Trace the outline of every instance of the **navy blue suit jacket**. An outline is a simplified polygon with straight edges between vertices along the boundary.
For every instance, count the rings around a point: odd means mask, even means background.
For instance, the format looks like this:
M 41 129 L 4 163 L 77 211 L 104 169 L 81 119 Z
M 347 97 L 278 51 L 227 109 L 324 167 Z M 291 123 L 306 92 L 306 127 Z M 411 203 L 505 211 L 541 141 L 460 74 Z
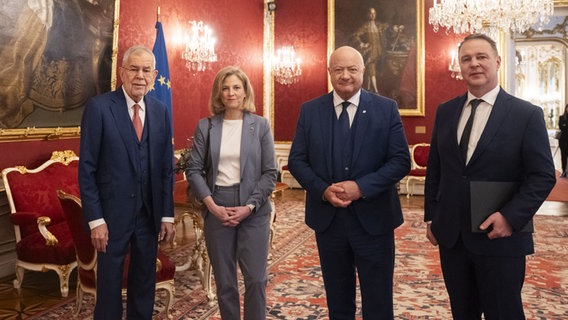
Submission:
M 116 232 L 121 233 L 132 225 L 132 217 L 137 214 L 142 201 L 139 166 L 136 161 L 137 138 L 127 109 L 125 96 L 121 87 L 118 90 L 92 98 L 86 103 L 81 126 L 81 149 L 79 171 L 79 180 L 83 210 L 86 222 L 104 217 L 111 234 Z M 151 212 L 157 233 L 161 225 L 161 217 L 174 217 L 172 193 L 174 181 L 173 170 L 173 152 L 171 122 L 166 106 L 161 102 L 147 95 L 144 99 L 146 107 L 144 135 L 148 135 L 151 191 Z
M 453 247 L 460 233 L 467 248 L 474 253 L 488 255 L 516 256 L 529 254 L 535 252 L 531 233 L 519 232 L 530 220 L 546 198 L 555 183 L 555 171 L 542 109 L 507 93 L 502 88 L 497 97 L 484 130 L 467 166 L 458 148 L 457 131 L 460 115 L 467 98 L 466 94 L 444 103 L 438 107 L 432 138 L 428 163 L 425 190 L 425 221 L 432 221 L 431 229 L 440 245 L 447 247 Z M 470 202 L 469 181 L 516 181 L 521 183 L 519 192 L 499 211 L 504 215 L 515 231 L 511 237 L 491 240 L 484 233 L 471 233 Z
M 354 136 L 351 175 L 348 180 L 355 180 L 365 197 L 354 202 L 347 208 L 355 214 L 367 232 L 374 235 L 390 232 L 404 222 L 397 191 L 396 183 L 410 171 L 409 149 L 396 102 L 390 99 L 362 90 L 360 101 L 353 124 Z M 332 124 L 336 116 L 333 104 L 333 93 L 329 93 L 306 103 L 302 106 L 288 162 L 289 170 L 306 191 L 306 224 L 317 232 L 322 232 L 330 225 L 337 209 L 323 199 L 324 192 L 329 185 L 337 181 L 332 181 Z

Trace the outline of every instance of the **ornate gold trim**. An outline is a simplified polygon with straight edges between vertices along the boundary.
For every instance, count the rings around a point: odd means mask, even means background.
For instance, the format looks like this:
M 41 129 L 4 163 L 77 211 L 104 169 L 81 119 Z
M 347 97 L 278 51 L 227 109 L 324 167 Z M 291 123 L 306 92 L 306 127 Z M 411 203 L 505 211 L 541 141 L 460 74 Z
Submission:
M 540 37 L 536 38 L 516 38 L 515 41 L 516 42 L 522 43 L 527 42 L 537 42 L 535 43 L 542 42 L 558 42 L 568 48 L 568 39 L 561 38 L 555 37 Z
M 272 71 L 272 59 L 274 52 L 274 40 L 275 36 L 274 31 L 274 24 L 276 11 L 268 11 L 268 3 L 273 0 L 264 0 L 264 23 L 263 28 L 264 38 L 263 45 L 264 57 L 263 72 L 264 76 L 263 87 L 263 100 L 264 98 L 263 116 L 269 120 L 272 134 L 274 137 L 274 130 L 275 124 L 274 115 L 275 111 L 274 106 L 275 102 L 274 87 L 274 77 Z
M 44 140 L 55 140 L 65 138 L 74 138 L 80 136 L 80 126 L 74 127 L 62 127 L 38 128 L 34 127 L 11 129 L 0 129 L 0 142 L 15 141 Z M 115 4 L 113 30 L 113 42 L 111 76 L 111 89 L 114 90 L 116 88 L 117 78 L 116 72 L 117 68 L 118 44 L 118 37 L 120 0 L 115 0 Z
M 70 150 L 66 150 L 64 151 L 53 151 L 50 160 L 63 163 L 63 164 L 67 165 L 78 158 L 74 151 Z
M 425 116 L 424 83 L 425 73 L 424 60 L 425 62 L 424 37 L 424 1 L 420 0 L 416 0 L 416 60 L 416 74 L 417 96 L 416 94 L 417 105 L 415 109 L 399 109 L 400 115 L 403 116 Z M 335 0 L 328 0 L 328 44 L 327 46 L 328 60 L 335 47 Z M 328 74 L 328 88 L 330 92 L 332 89 L 330 79 Z

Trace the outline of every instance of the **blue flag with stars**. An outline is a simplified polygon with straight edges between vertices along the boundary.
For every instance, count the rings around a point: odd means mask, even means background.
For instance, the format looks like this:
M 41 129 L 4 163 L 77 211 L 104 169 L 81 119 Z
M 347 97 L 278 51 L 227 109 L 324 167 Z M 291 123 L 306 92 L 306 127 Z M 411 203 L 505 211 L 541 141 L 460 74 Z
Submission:
M 156 23 L 157 34 L 153 50 L 156 60 L 156 69 L 159 71 L 155 81 L 153 89 L 148 94 L 158 99 L 167 105 L 170 117 L 173 122 L 172 113 L 172 103 L 171 86 L 169 69 L 164 35 L 161 22 Z M 172 124 L 173 129 L 173 123 Z

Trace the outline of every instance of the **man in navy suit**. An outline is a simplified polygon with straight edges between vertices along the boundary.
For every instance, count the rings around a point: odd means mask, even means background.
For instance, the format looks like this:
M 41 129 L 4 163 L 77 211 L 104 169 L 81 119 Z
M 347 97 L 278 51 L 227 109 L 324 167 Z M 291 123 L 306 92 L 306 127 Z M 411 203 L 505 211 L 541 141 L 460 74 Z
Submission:
M 480 34 L 466 36 L 459 48 L 459 59 L 462 75 L 468 87 L 468 93 L 439 105 L 433 130 L 425 186 L 425 219 L 427 223 L 427 237 L 433 245 L 439 245 L 441 265 L 454 319 L 480 319 L 483 313 L 486 320 L 503 319 L 525 319 L 521 297 L 525 273 L 525 256 L 534 252 L 532 233 L 522 231 L 546 198 L 555 183 L 555 171 L 542 109 L 508 94 L 498 84 L 498 70 L 501 62 L 495 42 L 488 36 Z M 515 182 L 519 184 L 518 190 L 498 211 L 491 214 L 477 227 L 484 233 L 472 232 L 470 190 L 470 181 Z M 473 112 L 472 121 L 468 121 Z
M 409 149 L 396 102 L 361 89 L 364 72 L 363 58 L 357 50 L 348 46 L 338 48 L 330 57 L 328 70 L 333 88 L 332 92 L 305 103 L 302 107 L 290 153 L 288 165 L 291 172 L 306 191 L 306 223 L 315 231 L 327 298 L 330 319 L 355 319 L 356 274 L 359 278 L 363 304 L 362 311 L 364 319 L 393 319 L 394 229 L 403 223 L 403 218 L 396 185 L 410 170 Z
M 134 46 L 125 52 L 120 73 L 122 87 L 115 91 L 92 98 L 85 107 L 81 127 L 79 179 L 83 211 L 90 229 L 92 242 L 97 251 L 97 289 L 94 319 L 122 319 L 122 300 L 121 291 L 125 256 L 130 253 L 128 276 L 127 319 L 151 319 L 154 305 L 157 249 L 159 240 L 169 241 L 173 235 L 173 154 L 171 121 L 165 105 L 159 101 L 146 95 L 157 74 L 154 55 L 146 47 Z

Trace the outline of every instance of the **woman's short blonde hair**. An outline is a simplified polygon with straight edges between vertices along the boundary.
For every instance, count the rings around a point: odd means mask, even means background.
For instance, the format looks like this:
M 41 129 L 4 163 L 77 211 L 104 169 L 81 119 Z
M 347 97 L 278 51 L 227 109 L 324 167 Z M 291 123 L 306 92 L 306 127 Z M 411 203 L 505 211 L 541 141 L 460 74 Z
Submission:
M 223 83 L 227 77 L 234 75 L 242 81 L 245 94 L 243 107 L 243 111 L 248 112 L 255 112 L 256 109 L 254 103 L 254 93 L 248 77 L 239 67 L 233 66 L 227 66 L 219 71 L 215 77 L 213 84 L 209 105 L 210 111 L 213 115 L 221 114 L 225 111 L 225 107 L 222 101 L 222 93 Z

